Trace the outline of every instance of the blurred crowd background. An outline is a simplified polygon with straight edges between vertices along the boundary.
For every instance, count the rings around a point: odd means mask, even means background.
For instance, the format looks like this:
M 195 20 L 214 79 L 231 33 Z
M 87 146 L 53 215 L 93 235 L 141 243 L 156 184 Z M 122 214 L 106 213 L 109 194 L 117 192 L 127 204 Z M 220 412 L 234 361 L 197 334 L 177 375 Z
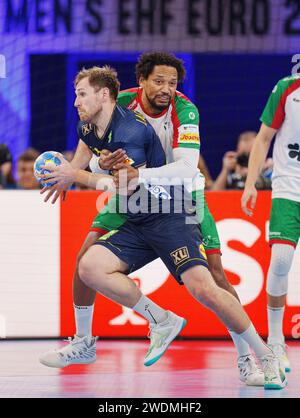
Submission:
M 299 40 L 300 36 L 299 17 L 294 9 L 299 2 L 242 0 L 238 1 L 205 0 L 201 1 L 189 0 L 136 0 L 100 1 L 80 0 L 10 1 L 0 0 L 0 177 L 0 188 L 5 189 L 31 189 L 39 187 L 34 178 L 31 168 L 36 155 L 49 150 L 61 152 L 70 160 L 78 141 L 76 130 L 78 116 L 73 104 L 75 99 L 73 81 L 78 71 L 84 67 L 109 65 L 117 70 L 122 90 L 136 86 L 135 65 L 141 53 L 154 50 L 172 52 L 184 61 L 187 75 L 184 81 L 178 85 L 178 90 L 185 94 L 200 110 L 201 157 L 198 165 L 206 177 L 206 190 L 243 189 L 249 156 L 255 135 L 260 125 L 259 118 L 271 92 L 278 80 L 300 70 Z M 268 158 L 257 185 L 259 189 L 269 189 L 272 170 L 272 160 Z
M 216 178 L 212 178 L 210 172 L 210 168 L 203 157 L 199 155 L 199 168 L 204 175 L 206 180 L 206 190 L 243 190 L 247 176 L 249 156 L 256 136 L 256 131 L 247 131 L 241 133 L 237 139 L 236 148 L 225 152 L 222 161 L 222 168 Z M 7 144 L 0 143 L 0 189 L 15 189 L 28 190 L 39 189 L 40 185 L 34 175 L 34 162 L 41 152 L 37 149 L 31 148 L 26 149 L 21 155 L 20 153 L 13 166 L 13 159 L 12 154 Z M 256 186 L 258 190 L 266 190 L 271 189 L 271 179 L 273 162 L 271 158 L 267 158 L 264 168 L 257 182 Z M 66 160 L 71 161 L 74 155 L 75 150 L 67 150 L 62 152 Z M 73 189 L 83 190 L 88 188 L 78 184 L 74 184 Z

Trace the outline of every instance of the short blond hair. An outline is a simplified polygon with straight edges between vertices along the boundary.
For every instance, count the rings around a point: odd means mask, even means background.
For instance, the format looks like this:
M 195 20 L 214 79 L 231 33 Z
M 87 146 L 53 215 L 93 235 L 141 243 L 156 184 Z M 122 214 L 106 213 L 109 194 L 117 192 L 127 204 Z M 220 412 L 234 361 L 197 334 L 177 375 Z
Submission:
M 100 67 L 95 66 L 88 69 L 84 68 L 78 73 L 74 81 L 74 85 L 76 89 L 79 82 L 84 78 L 88 78 L 89 83 L 92 87 L 100 89 L 106 86 L 109 90 L 111 98 L 116 100 L 119 92 L 120 83 L 117 77 L 117 73 L 115 69 L 111 68 L 110 66 L 106 66 Z

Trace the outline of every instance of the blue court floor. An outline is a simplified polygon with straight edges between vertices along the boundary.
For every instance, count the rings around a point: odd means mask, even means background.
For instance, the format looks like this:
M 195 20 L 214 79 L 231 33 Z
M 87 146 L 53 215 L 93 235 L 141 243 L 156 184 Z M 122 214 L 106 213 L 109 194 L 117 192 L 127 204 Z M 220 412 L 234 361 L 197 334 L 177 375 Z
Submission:
M 229 341 L 174 341 L 159 362 L 148 368 L 143 366 L 143 359 L 148 347 L 148 341 L 125 340 L 97 341 L 97 362 L 88 366 L 76 365 L 60 370 L 48 368 L 40 364 L 38 360 L 39 355 L 45 351 L 62 346 L 65 342 L 52 340 L 2 341 L 0 343 L 0 398 L 32 397 L 37 398 L 146 398 L 210 398 L 214 397 L 245 398 L 279 398 L 300 397 L 300 341 L 290 341 L 288 353 L 293 371 L 288 374 L 288 387 L 279 391 L 266 391 L 262 388 L 246 386 L 239 381 L 236 365 L 236 354 L 233 344 Z

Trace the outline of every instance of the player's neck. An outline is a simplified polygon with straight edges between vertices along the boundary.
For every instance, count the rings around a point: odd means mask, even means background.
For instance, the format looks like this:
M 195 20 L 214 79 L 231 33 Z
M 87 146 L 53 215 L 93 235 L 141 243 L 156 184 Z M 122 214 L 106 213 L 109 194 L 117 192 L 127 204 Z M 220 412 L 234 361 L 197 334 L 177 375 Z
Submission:
M 103 105 L 102 109 L 97 118 L 94 124 L 95 124 L 97 132 L 98 137 L 102 137 L 106 130 L 111 120 L 116 104 L 116 102 L 109 102 L 104 104 Z
M 161 112 L 162 111 L 153 108 L 149 103 L 145 101 L 146 102 L 142 102 L 143 106 L 144 109 L 149 116 L 156 116 L 160 114 Z

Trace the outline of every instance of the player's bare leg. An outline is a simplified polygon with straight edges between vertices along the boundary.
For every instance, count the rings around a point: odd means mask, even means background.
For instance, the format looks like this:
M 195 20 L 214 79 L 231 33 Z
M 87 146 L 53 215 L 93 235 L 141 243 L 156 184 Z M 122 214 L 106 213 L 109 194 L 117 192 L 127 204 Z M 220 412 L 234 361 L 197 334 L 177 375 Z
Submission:
M 267 351 L 270 350 L 259 336 L 247 315 L 238 301 L 227 291 L 217 286 L 208 270 L 202 266 L 194 266 L 182 274 L 181 277 L 188 290 L 197 300 L 208 308 L 215 312 L 228 329 L 232 329 L 236 333 L 246 340 L 257 356 L 260 360 L 265 374 L 265 389 L 279 389 L 285 387 L 286 383 L 284 372 L 280 367 L 279 361 L 272 351 Z
M 73 277 L 73 301 L 75 305 L 80 306 L 90 306 L 94 304 L 96 295 L 96 292 L 92 289 L 86 286 L 81 280 L 79 276 L 78 270 L 78 266 L 80 261 L 82 257 L 91 246 L 103 235 L 99 232 L 94 231 L 90 231 L 87 236 L 78 254 L 76 262 L 76 266 L 75 271 Z
M 151 336 L 151 341 L 157 340 L 161 341 L 161 331 L 163 329 L 166 345 L 151 351 L 152 356 L 145 365 L 149 365 L 158 360 L 171 342 L 175 338 L 185 325 L 186 321 L 182 318 L 173 313 L 162 308 L 141 293 L 133 280 L 121 273 L 127 271 L 128 266 L 124 263 L 111 252 L 103 247 L 102 247 L 105 254 L 101 254 L 100 259 L 95 258 L 91 268 L 104 273 L 108 280 L 104 280 L 101 287 L 101 293 L 105 296 L 122 305 L 131 308 L 149 321 Z M 93 310 L 93 305 L 88 305 L 90 303 L 94 303 L 96 293 L 93 287 L 92 274 L 90 274 L 91 279 L 87 282 L 80 279 L 80 273 L 78 268 L 82 258 L 89 248 L 92 253 L 100 246 L 91 246 L 98 238 L 100 234 L 94 232 L 90 232 L 79 254 L 77 262 L 76 271 L 74 275 L 74 300 L 79 304 L 75 306 L 75 314 L 77 331 L 73 340 L 70 339 L 69 344 L 59 350 L 48 351 L 40 357 L 40 362 L 45 365 L 51 367 L 65 367 L 72 364 L 87 364 L 96 361 L 96 339 L 91 336 L 91 329 Z M 113 278 L 110 277 L 112 272 L 116 272 Z M 81 335 L 77 334 L 81 331 Z M 88 306 L 82 305 L 84 303 Z
M 92 287 L 98 292 L 117 303 L 132 309 L 143 316 L 149 321 L 151 345 L 149 350 L 145 358 L 144 364 L 148 366 L 156 362 L 163 354 L 174 339 L 180 332 L 186 324 L 185 319 L 178 316 L 170 311 L 166 311 L 142 294 L 140 290 L 136 285 L 134 281 L 124 274 L 128 269 L 127 264 L 122 261 L 108 249 L 102 246 L 95 245 L 91 247 L 81 260 L 79 264 L 79 275 L 86 285 Z
M 71 364 L 89 364 L 96 361 L 96 338 L 92 336 L 92 323 L 96 293 L 95 291 L 84 284 L 80 279 L 78 272 L 78 266 L 81 259 L 85 253 L 97 240 L 102 235 L 98 232 L 90 231 L 87 236 L 77 256 L 75 271 L 73 277 L 73 293 L 74 311 L 76 326 L 76 332 L 74 338 L 69 338 L 69 343 L 61 349 L 49 351 L 40 356 L 40 362 L 45 365 L 51 367 L 64 367 Z
M 240 300 L 237 293 L 234 288 L 228 280 L 225 274 L 222 263 L 220 253 L 211 253 L 211 255 L 208 251 L 207 256 L 207 260 L 209 265 L 209 269 L 214 280 L 217 285 L 230 293 L 239 301 L 241 301 Z
M 215 283 L 209 271 L 204 266 L 194 266 L 181 275 L 182 279 L 190 292 L 198 301 L 210 309 L 214 311 L 226 326 L 242 336 L 249 344 L 253 349 L 257 356 L 261 360 L 265 373 L 265 388 L 281 388 L 285 386 L 286 382 L 284 374 L 279 368 L 279 364 L 271 349 L 261 340 L 239 302 L 228 292 L 218 287 Z M 79 274 L 81 278 L 87 285 L 92 287 L 99 292 L 120 304 L 133 308 L 141 294 L 129 278 L 121 272 L 126 271 L 126 265 L 115 256 L 110 254 L 109 250 L 100 246 L 93 246 L 83 257 L 79 265 Z

